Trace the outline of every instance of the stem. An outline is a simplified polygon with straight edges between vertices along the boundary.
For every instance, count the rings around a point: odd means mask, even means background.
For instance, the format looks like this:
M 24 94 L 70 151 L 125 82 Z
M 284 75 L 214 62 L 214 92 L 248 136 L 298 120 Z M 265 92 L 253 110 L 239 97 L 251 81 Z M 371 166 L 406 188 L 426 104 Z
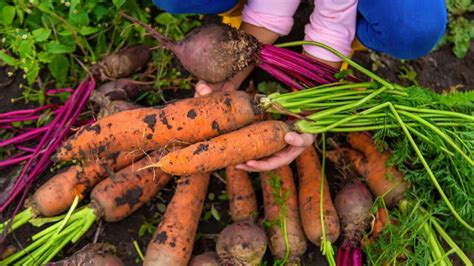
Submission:
M 457 212 L 452 205 L 439 184 L 424 157 L 419 149 L 402 119 L 400 117 L 397 111 L 391 103 L 389 106 L 395 117 L 408 139 L 427 172 L 432 182 L 440 194 L 440 195 L 447 206 L 453 214 L 458 221 L 465 227 L 471 231 L 474 231 L 474 227 L 468 224 Z
M 424 233 L 425 237 L 428 241 L 432 250 L 432 255 L 434 260 L 437 261 L 438 261 L 439 265 L 444 266 L 446 265 L 444 261 L 443 259 L 442 261 L 442 255 L 439 246 L 439 244 L 434 237 L 429 227 L 428 223 L 424 223 L 422 226 L 422 230 Z
M 413 112 L 427 113 L 432 114 L 440 114 L 438 115 L 457 117 L 465 119 L 472 121 L 474 121 L 474 116 L 461 113 L 447 111 L 441 110 L 426 109 L 414 108 L 406 106 L 395 104 L 394 103 L 394 107 L 401 110 Z
M 352 67 L 356 69 L 375 80 L 382 84 L 386 87 L 390 89 L 394 89 L 394 86 L 380 77 L 348 58 L 338 51 L 333 48 L 322 43 L 311 41 L 297 41 L 293 42 L 289 42 L 281 44 L 275 45 L 278 47 L 288 47 L 306 45 L 312 45 L 320 47 L 329 51 L 333 53 L 347 63 Z
M 474 161 L 470 158 L 456 145 L 452 139 L 438 128 L 432 124 L 421 118 L 415 115 L 405 111 L 399 111 L 399 113 L 403 115 L 411 118 L 414 120 L 419 122 L 432 130 L 442 138 L 453 148 L 457 151 L 472 165 L 474 165 Z
M 436 218 L 432 217 L 433 218 L 430 218 L 431 223 L 441 236 L 446 242 L 454 251 L 458 256 L 465 264 L 465 265 L 469 265 L 472 266 L 473 264 L 467 256 L 451 238 L 440 225 L 437 221 Z

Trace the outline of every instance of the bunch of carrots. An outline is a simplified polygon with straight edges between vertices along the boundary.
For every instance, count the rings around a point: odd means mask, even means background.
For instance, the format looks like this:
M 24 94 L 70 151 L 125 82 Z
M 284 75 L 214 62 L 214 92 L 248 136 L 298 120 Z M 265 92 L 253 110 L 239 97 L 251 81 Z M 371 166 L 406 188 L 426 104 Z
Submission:
M 69 243 L 76 243 L 99 218 L 109 222 L 124 219 L 153 198 L 174 176 L 179 176 L 173 197 L 146 251 L 144 265 L 219 265 L 260 265 L 268 249 L 279 266 L 299 264 L 310 243 L 320 246 L 330 265 L 363 265 L 363 249 L 378 241 L 388 241 L 383 232 L 386 228 L 400 226 L 399 222 L 388 215 L 398 208 L 403 215 L 415 215 L 406 206 L 416 206 L 417 213 L 426 214 L 427 210 L 410 197 L 416 182 L 405 178 L 407 171 L 400 169 L 408 158 L 417 160 L 411 164 L 430 181 L 445 207 L 452 213 L 460 225 L 472 231 L 473 215 L 460 210 L 449 187 L 438 181 L 422 151 L 429 145 L 439 145 L 440 152 L 448 154 L 447 164 L 455 165 L 455 159 L 472 166 L 473 142 L 457 132 L 468 132 L 474 125 L 473 93 L 460 96 L 441 96 L 433 94 L 422 88 L 405 88 L 388 82 L 324 45 L 310 42 L 299 42 L 286 45 L 309 44 L 318 45 L 336 54 L 353 67 L 374 80 L 369 82 L 359 82 L 353 76 L 339 82 L 334 78 L 335 70 L 307 57 L 277 46 L 263 45 L 250 36 L 222 25 L 211 25 L 196 29 L 180 42 L 173 42 L 156 32 L 150 26 L 142 25 L 166 47 L 173 51 L 191 73 L 201 79 L 217 83 L 227 79 L 243 68 L 253 64 L 262 68 L 284 83 L 301 90 L 290 93 L 253 96 L 241 91 L 214 93 L 203 97 L 176 101 L 160 107 L 140 107 L 111 114 L 83 127 L 63 143 L 54 156 L 54 161 L 83 163 L 55 176 L 38 189 L 28 202 L 26 210 L 15 217 L 9 226 L 0 227 L 7 234 L 29 221 L 38 226 L 53 223 L 32 237 L 33 242 L 22 250 L 4 259 L 0 264 L 44 264 L 49 262 Z M 211 252 L 192 258 L 194 242 L 212 171 L 226 168 L 230 210 L 233 223 L 224 229 L 217 240 L 215 253 Z M 248 173 L 235 169 L 236 164 L 269 156 L 287 147 L 284 137 L 290 130 L 321 134 L 322 152 L 310 146 L 296 159 L 297 181 L 289 165 L 259 175 L 264 212 L 257 206 L 257 197 Z M 431 225 L 425 225 L 421 232 L 408 232 L 431 246 L 427 262 L 450 265 L 449 253 L 455 253 L 466 265 L 471 262 L 442 226 L 439 217 L 428 216 Z M 391 162 L 392 152 L 378 150 L 376 143 L 387 130 L 395 130 L 412 153 L 397 164 Z M 340 187 L 330 187 L 325 172 L 327 158 L 341 170 L 349 166 L 354 170 L 340 182 Z M 345 133 L 348 145 L 326 152 L 326 136 L 328 132 Z M 290 122 L 262 119 L 264 113 L 280 113 L 298 118 Z M 96 76 L 106 79 L 114 77 L 105 63 L 98 66 Z M 375 202 L 383 206 L 374 221 L 372 211 Z M 90 203 L 78 208 L 79 203 L 90 190 Z M 445 252 L 441 242 L 448 244 L 451 250 Z M 332 247 L 332 242 L 340 246 L 336 254 Z M 467 188 L 467 197 L 472 197 L 472 188 Z M 236 56 L 223 61 L 222 55 Z M 140 24 L 136 19 L 123 14 L 128 19 Z M 407 251 L 417 246 L 403 246 Z M 385 258 L 380 263 L 394 262 Z M 427 138 L 427 131 L 436 137 Z M 401 251 L 396 259 L 404 257 Z M 473 176 L 464 176 L 472 181 Z

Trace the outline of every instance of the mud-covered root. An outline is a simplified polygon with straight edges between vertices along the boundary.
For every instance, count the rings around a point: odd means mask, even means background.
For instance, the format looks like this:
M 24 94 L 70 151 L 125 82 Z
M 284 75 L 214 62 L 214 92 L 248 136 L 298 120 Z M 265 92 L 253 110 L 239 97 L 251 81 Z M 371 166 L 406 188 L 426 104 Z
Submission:
M 112 101 L 119 100 L 123 100 L 127 101 L 133 99 L 138 96 L 138 95 L 145 87 L 138 82 L 132 79 L 124 78 L 120 78 L 122 79 L 113 80 L 103 84 L 95 90 L 95 91 L 100 93 Z
M 358 247 L 361 239 L 365 231 L 368 227 L 371 219 L 370 210 L 373 203 L 372 196 L 366 185 L 358 181 L 354 181 L 343 186 L 336 196 L 335 201 L 335 206 L 340 220 L 344 241 L 343 245 L 351 244 L 354 247 Z
M 219 266 L 219 258 L 216 252 L 212 251 L 209 251 L 193 257 L 190 262 L 189 265 L 190 266 Z
M 253 36 L 224 24 L 219 23 L 207 24 L 194 29 L 190 32 L 180 42 L 174 42 L 159 33 L 151 27 L 140 21 L 121 12 L 121 15 L 133 22 L 142 26 L 165 47 L 169 49 L 175 54 L 186 69 L 197 78 L 210 83 L 218 83 L 227 80 L 246 67 L 257 63 L 258 59 L 258 54 L 261 48 L 261 43 Z
M 265 233 L 261 228 L 250 221 L 243 221 L 241 222 L 237 222 L 226 227 L 219 235 L 216 244 L 216 250 L 220 260 L 221 265 L 259 265 L 265 253 L 267 246 L 267 239 Z
M 149 47 L 145 45 L 139 45 L 137 46 L 129 47 L 121 50 L 118 52 L 107 56 L 94 66 L 92 70 L 94 77 L 100 81 L 103 81 L 126 77 L 137 71 L 149 61 L 151 57 L 151 52 Z
M 123 263 L 117 256 L 113 255 L 115 249 L 112 245 L 103 243 L 98 243 L 94 244 L 90 244 L 86 246 L 71 256 L 63 260 L 56 262 L 48 263 L 47 266 L 74 266 L 78 265 L 101 266 L 123 266 Z

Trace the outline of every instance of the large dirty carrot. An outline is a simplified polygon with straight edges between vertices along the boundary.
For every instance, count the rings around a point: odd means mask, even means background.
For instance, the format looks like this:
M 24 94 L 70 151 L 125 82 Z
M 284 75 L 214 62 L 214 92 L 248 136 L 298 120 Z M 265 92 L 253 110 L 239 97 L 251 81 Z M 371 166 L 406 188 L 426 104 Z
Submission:
M 149 167 L 158 167 L 166 173 L 177 175 L 191 174 L 201 172 L 210 172 L 218 169 L 271 155 L 287 146 L 284 135 L 289 132 L 289 128 L 284 122 L 278 121 L 262 121 L 229 133 L 218 136 L 207 141 L 196 143 L 180 150 L 177 150 L 166 155 L 156 164 Z
M 4 260 L 0 261 L 0 265 L 8 265 L 13 263 L 17 264 L 28 265 L 36 264 L 41 265 L 47 263 L 70 242 L 75 243 L 81 238 L 98 219 L 102 219 L 108 222 L 118 221 L 128 216 L 153 198 L 157 193 L 172 177 L 157 169 L 147 169 L 143 171 L 137 170 L 156 161 L 161 156 L 161 152 L 153 152 L 148 156 L 133 164 L 113 174 L 96 185 L 91 193 L 91 203 L 87 206 L 79 209 L 70 215 L 66 215 L 65 219 L 58 222 L 38 233 L 32 236 L 34 242 L 20 251 L 10 256 Z
M 264 204 L 265 220 L 271 225 L 267 230 L 270 246 L 270 250 L 275 257 L 286 262 L 295 262 L 299 261 L 299 257 L 304 254 L 307 248 L 307 241 L 301 223 L 296 188 L 290 166 L 286 165 L 272 171 L 260 173 Z
M 174 196 L 168 206 L 163 219 L 158 226 L 156 231 L 147 249 L 144 261 L 144 265 L 166 265 L 185 266 L 189 263 L 192 253 L 194 240 L 206 195 L 210 177 L 209 173 L 200 173 L 198 174 L 182 176 L 178 181 Z
M 409 185 L 403 178 L 403 174 L 393 166 L 387 166 L 387 162 L 390 156 L 389 152 L 380 153 L 376 148 L 373 139 L 368 135 L 362 132 L 353 132 L 348 134 L 348 141 L 353 148 L 362 152 L 366 158 L 367 165 L 364 173 L 359 173 L 364 176 L 369 187 L 372 192 L 379 197 L 383 196 L 384 201 L 388 207 L 394 207 L 403 198 L 405 193 L 408 189 Z
M 322 239 L 321 208 L 320 208 L 322 173 L 320 161 L 314 147 L 310 146 L 296 159 L 299 181 L 299 205 L 302 224 L 307 237 L 313 244 L 320 246 Z M 326 176 L 324 176 L 323 204 L 324 224 L 326 237 L 331 243 L 338 239 L 340 232 L 339 220 L 334 206 L 332 201 Z
M 86 126 L 64 144 L 57 154 L 56 159 L 68 161 L 77 158 L 92 158 L 119 151 L 153 150 L 173 142 L 195 143 L 241 127 L 251 123 L 256 119 L 256 109 L 250 96 L 241 90 L 232 92 L 218 92 L 204 97 L 187 99 L 170 103 L 162 108 L 143 108 L 117 113 L 102 119 L 91 125 Z
M 143 154 L 135 155 L 120 152 L 116 152 L 99 161 L 93 161 L 85 162 L 84 165 L 74 165 L 55 175 L 37 189 L 35 193 L 25 202 L 26 209 L 16 215 L 11 224 L 9 229 L 9 233 L 17 229 L 32 219 L 38 217 L 48 217 L 60 214 L 69 209 L 76 197 L 82 199 L 89 190 L 106 176 L 108 172 L 117 171 L 129 165 L 143 156 Z M 9 220 L 0 225 L 0 230 L 6 229 Z
M 247 172 L 243 170 L 237 169 L 233 166 L 228 166 L 230 167 L 226 167 L 226 184 L 227 192 L 229 196 L 229 207 L 231 216 L 233 221 L 236 222 L 247 220 L 254 220 L 256 216 L 258 211 L 256 198 L 254 189 L 251 181 L 249 176 Z

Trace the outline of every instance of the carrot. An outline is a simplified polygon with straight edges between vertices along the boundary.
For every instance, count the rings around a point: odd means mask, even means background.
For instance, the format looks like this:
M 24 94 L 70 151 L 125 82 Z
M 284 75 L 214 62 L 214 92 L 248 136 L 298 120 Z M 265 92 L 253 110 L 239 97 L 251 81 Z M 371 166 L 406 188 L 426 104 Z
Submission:
M 230 167 L 226 167 L 226 180 L 227 192 L 229 196 L 229 207 L 231 216 L 233 221 L 235 222 L 247 220 L 254 220 L 258 211 L 257 207 L 257 203 L 255 193 L 251 181 L 247 172 L 243 170 L 237 169 L 233 166 L 228 166 Z
M 157 228 L 152 240 L 149 244 L 145 256 L 144 265 L 187 265 L 191 257 L 192 253 L 194 240 L 198 225 L 210 178 L 209 173 L 198 173 L 200 174 L 182 176 L 178 181 L 174 196 L 168 206 L 163 219 Z
M 42 265 L 48 263 L 69 242 L 76 243 L 90 228 L 99 218 L 109 222 L 118 221 L 128 216 L 140 207 L 152 199 L 163 186 L 171 179 L 170 175 L 166 174 L 159 170 L 149 169 L 142 171 L 136 171 L 144 166 L 154 162 L 161 156 L 161 152 L 152 152 L 150 155 L 110 176 L 95 186 L 91 194 L 91 202 L 88 206 L 79 209 L 64 219 L 54 224 L 35 235 L 32 235 L 33 243 L 16 253 L 1 261 L 0 265 L 9 265 L 14 262 L 21 265 L 30 265 L 34 264 Z
M 304 254 L 307 248 L 307 244 L 306 237 L 303 230 L 300 219 L 297 194 L 291 170 L 288 165 L 278 168 L 274 171 L 264 172 L 260 173 L 261 183 L 263 195 L 265 218 L 271 225 L 267 230 L 271 250 L 273 255 L 279 259 L 294 261 L 298 261 L 299 257 Z
M 129 154 L 117 152 L 108 156 L 109 157 L 101 162 L 88 162 L 83 166 L 71 166 L 65 171 L 58 174 L 50 179 L 37 190 L 32 197 L 28 205 L 32 206 L 35 212 L 42 216 L 52 216 L 57 215 L 67 210 L 71 205 L 76 196 L 83 197 L 85 192 L 89 190 L 103 178 L 107 173 L 107 171 L 117 171 L 129 165 L 135 160 L 140 158 L 140 156 L 134 156 Z
M 389 152 L 382 153 L 377 150 L 371 137 L 364 133 L 354 133 L 350 132 L 348 136 L 348 140 L 351 146 L 364 154 L 367 160 L 366 171 L 360 174 L 364 176 L 369 187 L 373 193 L 379 197 L 383 196 L 384 201 L 388 207 L 394 207 L 403 198 L 406 191 L 408 190 L 409 184 L 403 180 L 403 174 L 393 166 L 388 167 L 387 162 L 390 156 Z
M 132 213 L 155 196 L 161 188 L 167 184 L 171 177 L 158 169 L 146 169 L 142 171 L 137 171 L 162 156 L 162 153 L 155 151 L 145 158 L 125 168 L 96 185 L 91 193 L 91 199 L 96 208 L 101 214 L 100 216 L 107 222 L 113 222 L 121 220 Z
M 210 172 L 218 169 L 271 155 L 287 146 L 284 136 L 289 131 L 289 127 L 283 122 L 279 121 L 262 121 L 229 133 L 218 136 L 208 141 L 199 142 L 182 149 L 170 153 L 165 156 L 156 164 L 150 167 L 159 167 L 165 172 L 176 175 L 192 174 L 199 172 Z
M 173 142 L 194 143 L 238 128 L 253 122 L 256 118 L 254 105 L 250 96 L 244 92 L 236 91 L 234 92 L 219 92 L 204 97 L 187 99 L 171 103 L 162 108 L 143 108 L 117 113 L 102 119 L 91 125 L 84 127 L 65 143 L 58 152 L 56 158 L 65 161 L 79 158 L 93 158 L 120 151 L 153 150 Z
M 321 246 L 322 232 L 320 206 L 320 193 L 322 172 L 320 162 L 317 154 L 313 146 L 309 146 L 302 154 L 297 157 L 296 162 L 299 180 L 299 205 L 302 223 L 306 235 L 311 242 L 318 246 Z M 338 239 L 340 232 L 339 220 L 330 195 L 329 186 L 326 178 L 324 175 L 323 207 L 325 232 L 327 238 L 331 243 Z
M 328 151 L 326 153 L 326 157 L 333 163 L 342 167 L 350 166 L 359 174 L 364 177 L 367 176 L 367 168 L 368 166 L 366 157 L 362 153 L 351 148 L 337 148 L 339 149 Z

